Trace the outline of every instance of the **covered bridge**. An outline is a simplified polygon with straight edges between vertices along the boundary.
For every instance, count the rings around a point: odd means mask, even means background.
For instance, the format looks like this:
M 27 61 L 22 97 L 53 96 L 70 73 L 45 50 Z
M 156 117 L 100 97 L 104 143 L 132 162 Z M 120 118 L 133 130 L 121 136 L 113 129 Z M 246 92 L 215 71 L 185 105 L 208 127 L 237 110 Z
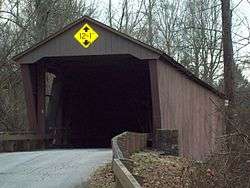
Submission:
M 179 129 L 180 154 L 199 159 L 213 148 L 216 135 L 222 130 L 222 118 L 215 105 L 221 102 L 223 96 L 213 88 L 196 77 L 166 54 L 156 49 L 117 31 L 91 18 L 85 16 L 15 57 L 14 61 L 20 64 L 21 68 L 26 98 L 29 129 L 35 131 L 44 136 L 53 130 L 59 143 L 77 147 L 109 147 L 111 138 L 124 131 L 131 131 L 155 133 L 156 129 Z M 63 137 L 67 137 L 66 142 L 62 141 Z

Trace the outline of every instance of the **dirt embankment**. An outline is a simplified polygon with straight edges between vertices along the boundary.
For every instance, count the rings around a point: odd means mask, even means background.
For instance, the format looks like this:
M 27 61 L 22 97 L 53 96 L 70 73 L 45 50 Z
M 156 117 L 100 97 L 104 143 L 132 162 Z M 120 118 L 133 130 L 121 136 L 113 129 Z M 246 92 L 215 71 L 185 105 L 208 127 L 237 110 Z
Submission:
M 189 187 L 189 181 L 188 175 L 190 171 L 193 171 L 190 167 L 191 161 L 184 158 L 180 157 L 161 155 L 159 153 L 152 151 L 148 151 L 144 152 L 140 152 L 135 154 L 130 157 L 135 163 L 132 174 L 133 174 L 141 185 L 146 188 L 170 188 Z M 89 182 L 89 188 L 111 188 L 115 184 L 111 164 L 107 164 L 107 165 L 98 169 L 92 176 Z

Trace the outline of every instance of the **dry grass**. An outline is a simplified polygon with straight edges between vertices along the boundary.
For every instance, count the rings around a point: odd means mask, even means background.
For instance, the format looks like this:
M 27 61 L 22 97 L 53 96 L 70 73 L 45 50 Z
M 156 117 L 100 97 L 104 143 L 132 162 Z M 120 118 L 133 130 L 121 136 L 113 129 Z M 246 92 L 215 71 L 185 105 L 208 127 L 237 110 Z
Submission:
M 111 163 L 109 163 L 104 166 L 98 168 L 92 175 L 89 181 L 88 182 L 88 188 L 111 188 L 113 187 L 115 182 L 114 181 L 114 177 L 112 169 L 112 167 Z
M 159 153 L 152 151 L 146 151 L 133 154 L 131 157 L 135 164 L 132 173 L 141 185 L 145 188 L 236 188 L 234 187 L 245 188 L 250 187 L 249 179 L 250 175 L 249 163 L 249 155 L 242 157 L 243 155 L 225 155 L 221 156 L 221 152 L 219 155 L 214 155 L 209 158 L 206 163 L 202 163 L 184 158 L 180 157 L 161 155 Z M 89 188 L 111 188 L 115 185 L 111 164 L 107 164 L 106 166 L 100 168 L 94 173 L 89 182 Z
M 141 185 L 146 188 L 162 188 L 166 187 L 171 188 L 178 188 L 184 185 L 188 186 L 189 184 L 188 179 L 185 179 L 183 175 L 185 174 L 187 170 L 190 165 L 191 161 L 181 157 L 169 156 L 163 156 L 156 152 L 150 151 L 142 152 L 134 154 L 131 158 L 135 162 L 135 166 L 133 170 L 133 174 L 140 177 Z
M 184 176 L 189 168 L 191 162 L 184 158 L 172 156 L 163 156 L 159 155 L 159 153 L 151 151 L 141 152 L 134 154 L 131 158 L 135 163 L 132 173 L 141 185 L 146 188 L 162 188 L 166 187 L 171 188 L 176 188 L 183 187 L 184 184 L 188 186 L 190 184 L 187 178 L 185 180 Z M 95 172 L 90 179 L 88 188 L 111 188 L 115 185 L 111 164 L 107 164 L 106 166 L 101 167 L 97 170 Z

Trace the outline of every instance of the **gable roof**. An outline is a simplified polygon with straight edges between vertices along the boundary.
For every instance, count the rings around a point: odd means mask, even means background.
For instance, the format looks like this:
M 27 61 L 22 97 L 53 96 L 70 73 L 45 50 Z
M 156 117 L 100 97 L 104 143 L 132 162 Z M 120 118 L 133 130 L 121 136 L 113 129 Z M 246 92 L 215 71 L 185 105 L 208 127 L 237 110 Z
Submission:
M 164 62 L 169 64 L 179 71 L 181 72 L 190 79 L 201 85 L 214 93 L 222 98 L 224 98 L 224 94 L 220 92 L 205 82 L 198 78 L 192 73 L 182 65 L 177 62 L 172 58 L 162 51 L 153 47 L 134 38 L 128 35 L 118 31 L 102 23 L 87 16 L 83 16 L 83 17 L 79 19 L 64 27 L 64 28 L 57 32 L 51 35 L 42 41 L 36 44 L 19 54 L 13 57 L 12 60 L 13 60 L 22 64 L 26 61 L 25 57 L 30 55 L 39 49 L 43 46 L 49 44 L 51 44 L 51 41 L 62 36 L 63 35 L 67 32 L 73 29 L 72 33 L 73 32 L 74 32 L 80 28 L 75 26 L 80 25 L 85 22 L 87 22 L 95 25 L 104 31 L 110 32 L 112 34 L 117 36 L 123 40 L 124 43 L 124 41 L 128 41 L 133 44 L 134 44 L 144 52 L 144 54 L 149 54 L 142 58 L 148 59 L 146 58 L 153 59 L 159 59 Z M 32 61 L 35 61 L 33 57 L 35 55 L 32 55 Z M 140 54 L 138 54 L 138 58 L 141 59 Z M 119 38 L 115 38 L 116 41 Z M 76 27 L 77 28 L 75 30 L 74 27 Z M 130 52 L 133 53 L 133 51 Z M 128 54 L 128 52 L 125 53 Z M 21 60 L 24 59 L 24 61 Z
M 110 41 L 102 41 L 108 43 L 112 43 L 114 45 L 122 42 L 122 43 L 130 47 L 133 45 L 137 47 L 136 51 L 137 50 L 141 52 L 134 54 L 135 49 L 128 49 L 130 51 L 122 52 L 119 45 L 113 46 L 112 50 L 116 50 L 115 54 L 124 54 L 124 53 L 128 54 L 130 53 L 136 57 L 140 59 L 158 59 L 163 52 L 151 46 L 131 37 L 128 35 L 118 31 L 102 23 L 87 16 L 83 16 L 83 17 L 77 20 L 66 26 L 57 32 L 49 36 L 40 42 L 37 43 L 21 53 L 13 57 L 12 60 L 16 61 L 22 64 L 30 64 L 30 62 L 25 61 L 21 62 L 19 61 L 28 56 L 33 52 L 33 56 L 37 56 L 34 52 L 42 48 L 46 45 L 51 44 L 51 41 L 55 42 L 56 39 L 64 37 L 67 33 L 71 33 L 70 37 L 74 42 L 79 49 L 79 45 L 75 40 L 72 36 L 79 30 L 83 23 L 89 23 L 93 26 L 94 24 L 96 30 L 100 32 L 105 32 L 105 37 L 109 37 Z M 89 49 L 95 47 L 102 42 L 95 43 L 96 46 L 92 44 L 89 48 L 85 49 L 81 47 L 80 49 L 84 49 L 84 51 L 80 51 L 80 54 L 73 54 L 72 52 L 68 54 L 68 56 L 79 55 L 85 55 L 84 52 L 88 53 L 87 55 L 99 55 L 101 51 L 98 51 L 98 54 L 93 54 L 89 53 Z M 142 50 L 143 52 L 144 56 L 140 56 Z M 69 41 L 69 38 L 65 39 Z M 118 43 L 117 40 L 121 40 Z M 64 43 L 61 45 L 65 45 L 65 41 Z M 98 41 L 101 37 L 100 35 Z M 113 36 L 111 37 L 111 33 Z M 113 41 L 112 37 L 114 37 Z M 53 47 L 57 47 L 56 45 Z M 62 56 L 66 56 L 65 54 Z M 51 48 L 54 50 L 56 49 Z M 99 50 L 101 49 L 96 49 Z M 100 54 L 103 55 L 105 54 Z

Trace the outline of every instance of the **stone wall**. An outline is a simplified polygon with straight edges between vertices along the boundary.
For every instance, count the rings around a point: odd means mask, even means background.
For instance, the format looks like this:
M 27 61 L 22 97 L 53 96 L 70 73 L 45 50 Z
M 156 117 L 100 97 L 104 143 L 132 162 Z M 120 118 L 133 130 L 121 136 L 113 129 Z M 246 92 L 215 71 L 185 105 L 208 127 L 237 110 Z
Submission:
M 157 129 L 156 132 L 156 149 L 159 151 L 161 151 L 168 155 L 173 155 L 177 156 L 179 155 L 178 142 L 178 130 L 173 130 L 161 129 Z

